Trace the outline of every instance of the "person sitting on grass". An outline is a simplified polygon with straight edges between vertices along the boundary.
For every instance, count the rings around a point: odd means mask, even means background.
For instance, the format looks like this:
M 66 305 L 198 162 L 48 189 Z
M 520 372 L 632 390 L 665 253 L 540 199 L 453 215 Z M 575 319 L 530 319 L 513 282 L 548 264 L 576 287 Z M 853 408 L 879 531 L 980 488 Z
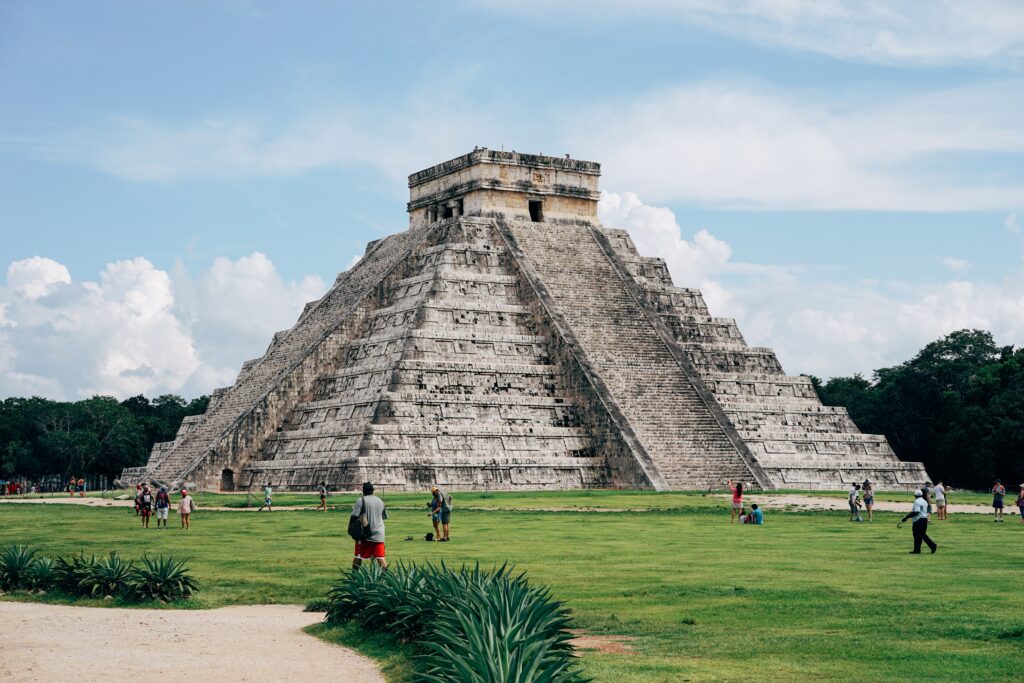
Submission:
M 763 512 L 757 504 L 753 504 L 751 510 L 750 516 L 751 520 L 750 523 L 758 525 L 763 525 Z
M 739 515 L 739 524 L 748 524 L 748 514 L 746 508 L 741 508 Z
M 322 510 L 325 512 L 327 511 L 327 489 L 326 482 L 321 482 L 318 490 L 320 498 L 320 503 L 317 509 Z
M 190 530 L 190 515 L 197 508 L 192 498 L 185 489 L 181 489 L 181 499 L 179 503 L 178 510 L 181 520 L 181 529 Z
M 271 482 L 268 481 L 264 489 L 265 501 L 263 505 L 257 510 L 260 511 L 265 507 L 267 508 L 269 512 L 272 512 L 272 489 Z
M 732 496 L 731 511 L 731 516 L 730 523 L 736 521 L 736 517 L 743 508 L 743 482 L 734 483 L 731 479 L 727 483 L 731 491 Z

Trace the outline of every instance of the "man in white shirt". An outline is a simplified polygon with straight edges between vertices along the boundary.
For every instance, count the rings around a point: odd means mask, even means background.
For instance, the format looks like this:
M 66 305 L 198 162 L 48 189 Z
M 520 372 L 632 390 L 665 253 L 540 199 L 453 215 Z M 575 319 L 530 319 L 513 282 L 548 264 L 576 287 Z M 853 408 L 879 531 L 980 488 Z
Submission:
M 912 527 L 914 542 L 914 549 L 909 553 L 914 554 L 920 554 L 922 541 L 930 548 L 932 555 L 937 551 L 937 545 L 927 536 L 928 519 L 929 515 L 928 508 L 929 506 L 921 490 L 915 491 L 915 500 L 911 511 L 902 519 L 900 525 L 909 519 L 913 520 Z
M 848 501 L 850 509 L 850 513 L 849 520 L 855 522 L 861 522 L 862 518 L 860 514 L 860 502 L 859 498 L 860 494 L 860 484 L 853 483 L 848 493 Z

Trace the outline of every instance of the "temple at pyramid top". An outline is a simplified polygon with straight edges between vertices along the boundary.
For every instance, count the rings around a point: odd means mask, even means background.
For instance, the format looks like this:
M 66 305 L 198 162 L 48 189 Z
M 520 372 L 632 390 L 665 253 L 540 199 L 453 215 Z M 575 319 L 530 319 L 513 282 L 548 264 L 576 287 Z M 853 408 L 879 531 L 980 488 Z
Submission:
M 411 229 L 424 227 L 440 219 L 462 216 L 496 217 L 533 222 L 557 222 L 561 220 L 597 222 L 598 182 L 601 167 L 598 163 L 558 157 L 477 148 L 472 152 L 409 175 L 410 200 L 408 206 Z
M 869 479 L 879 488 L 914 489 L 928 478 L 921 463 L 899 461 L 883 436 L 861 433 L 844 408 L 822 405 L 809 378 L 786 374 L 772 349 L 748 345 L 734 320 L 712 315 L 699 290 L 684 286 L 696 274 L 676 273 L 684 282 L 675 284 L 664 259 L 640 254 L 627 231 L 602 225 L 597 216 L 599 165 L 590 161 L 480 149 L 410 175 L 409 228 L 370 243 L 364 255 L 320 298 L 307 304 L 292 327 L 275 333 L 263 355 L 243 363 L 234 384 L 214 391 L 205 414 L 186 418 L 173 442 L 155 444 L 147 466 L 126 470 L 121 479 L 222 490 L 252 489 L 268 482 L 281 489 L 309 490 L 324 482 L 334 490 L 354 490 L 365 480 L 390 489 L 421 489 L 437 483 L 452 489 L 721 488 L 730 479 L 761 488 L 829 489 Z

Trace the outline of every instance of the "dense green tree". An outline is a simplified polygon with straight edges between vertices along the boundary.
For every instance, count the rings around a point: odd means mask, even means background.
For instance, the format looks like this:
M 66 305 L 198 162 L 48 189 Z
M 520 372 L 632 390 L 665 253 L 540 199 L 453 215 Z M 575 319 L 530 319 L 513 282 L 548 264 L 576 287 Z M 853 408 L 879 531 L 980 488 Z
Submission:
M 824 404 L 845 406 L 863 431 L 885 434 L 900 459 L 923 461 L 931 475 L 964 487 L 987 488 L 995 477 L 1018 483 L 1024 479 L 1024 350 L 997 346 L 989 332 L 961 329 L 925 346 L 915 357 L 898 366 L 876 370 L 870 382 L 860 376 L 833 378 L 817 387 Z

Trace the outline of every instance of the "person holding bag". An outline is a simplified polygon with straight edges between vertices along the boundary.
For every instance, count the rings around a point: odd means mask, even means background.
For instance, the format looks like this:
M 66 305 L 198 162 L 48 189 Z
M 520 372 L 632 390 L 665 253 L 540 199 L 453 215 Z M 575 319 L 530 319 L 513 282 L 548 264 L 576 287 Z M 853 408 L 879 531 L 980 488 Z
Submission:
M 387 569 L 385 550 L 385 527 L 384 522 L 388 517 L 384 502 L 374 494 L 374 486 L 369 482 L 365 482 L 362 486 L 363 495 L 354 504 L 349 522 L 348 532 L 355 542 L 355 549 L 352 566 L 353 570 L 359 569 L 364 561 L 372 560 L 382 569 Z

